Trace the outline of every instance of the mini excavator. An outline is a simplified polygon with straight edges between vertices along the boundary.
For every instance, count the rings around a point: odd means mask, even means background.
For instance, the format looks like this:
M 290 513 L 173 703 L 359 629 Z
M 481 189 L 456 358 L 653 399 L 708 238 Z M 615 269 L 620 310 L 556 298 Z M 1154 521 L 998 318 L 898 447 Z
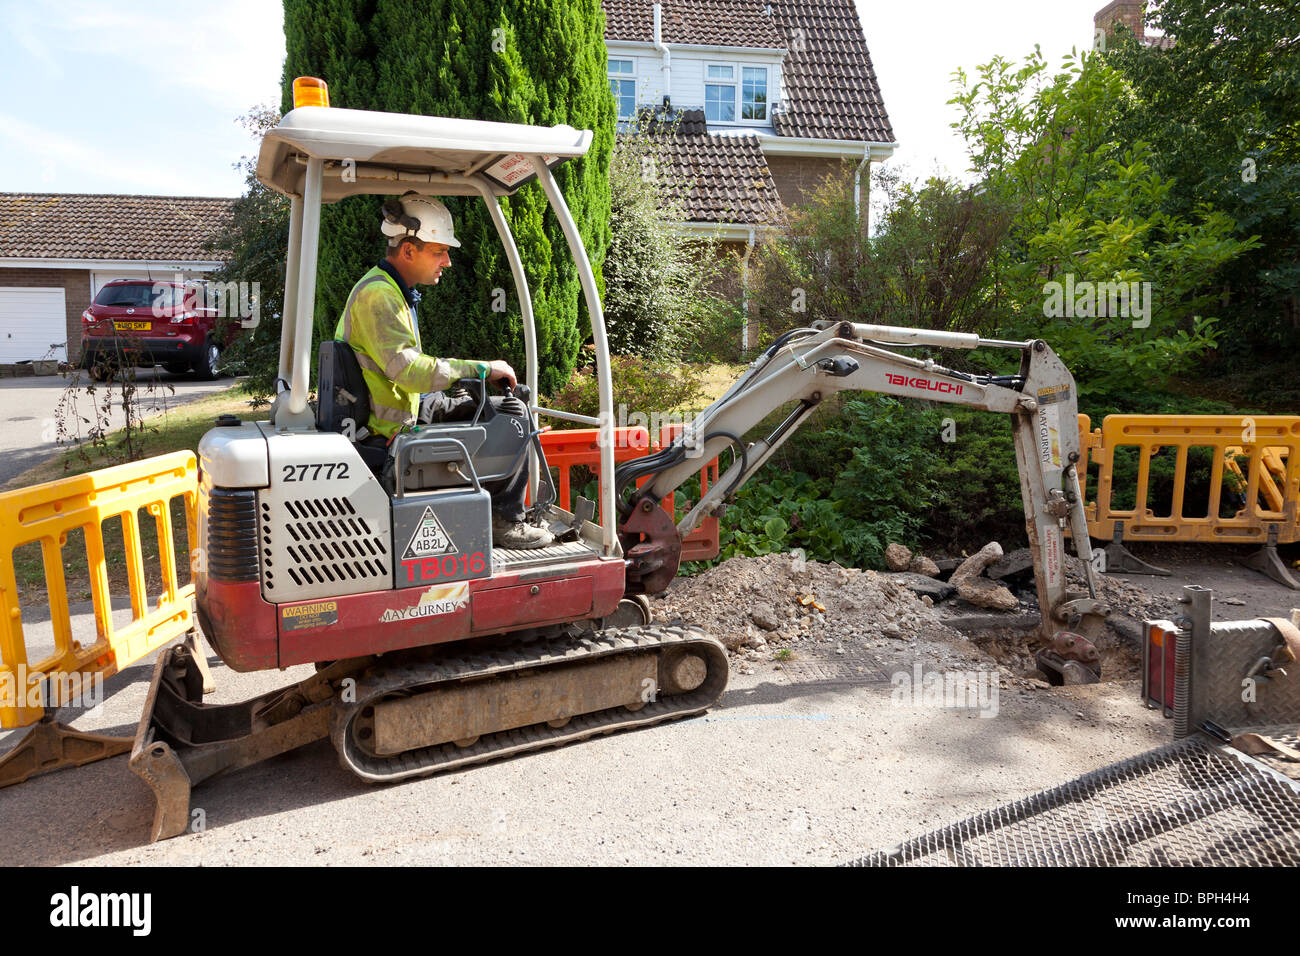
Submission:
M 191 788 L 205 780 L 328 736 L 345 767 L 367 782 L 397 781 L 700 713 L 717 701 L 728 683 L 728 658 L 721 642 L 693 628 L 651 625 L 648 597 L 669 588 L 681 560 L 682 538 L 754 475 L 821 402 L 837 391 L 860 390 L 962 405 L 1010 415 L 1042 620 L 1039 664 L 1058 684 L 1098 680 L 1096 641 L 1108 611 L 1098 598 L 1080 486 L 1075 383 L 1047 342 L 990 340 L 971 334 L 852 323 L 817 323 L 781 335 L 667 447 L 615 467 L 611 369 L 601 304 L 582 240 L 556 181 L 555 168 L 584 156 L 593 140 L 590 131 L 331 108 L 298 104 L 263 138 L 256 176 L 291 201 L 278 390 L 266 422 L 221 418 L 199 444 L 199 544 L 204 559 L 195 575 L 197 615 L 205 640 L 228 667 L 241 673 L 315 664 L 315 673 L 298 683 L 238 704 L 205 704 L 212 677 L 196 638 L 170 646 L 159 656 L 131 756 L 131 768 L 153 788 L 157 801 L 153 840 L 176 835 L 188 826 Z M 367 389 L 345 343 L 320 346 L 317 408 L 307 402 L 321 206 L 353 195 L 396 195 L 411 189 L 430 195 L 477 196 L 485 203 L 513 274 L 527 349 L 524 382 L 495 396 L 482 380 L 461 383 L 473 397 L 473 418 L 406 428 L 384 449 L 357 441 L 358 424 L 369 420 Z M 601 415 L 592 419 L 537 404 L 538 348 L 527 278 L 499 200 L 535 180 L 544 191 L 575 261 L 591 322 Z M 542 416 L 600 427 L 599 499 L 560 508 L 539 437 Z M 550 547 L 526 550 L 493 549 L 487 482 L 513 472 L 527 456 L 533 514 L 556 535 Z M 1015 375 L 974 375 L 897 349 L 1014 349 L 1021 359 Z M 659 502 L 728 448 L 733 462 L 678 523 Z M 1087 593 L 1066 590 L 1064 539 L 1067 527 L 1087 573 Z M 745 438 L 773 412 L 794 408 L 764 439 Z

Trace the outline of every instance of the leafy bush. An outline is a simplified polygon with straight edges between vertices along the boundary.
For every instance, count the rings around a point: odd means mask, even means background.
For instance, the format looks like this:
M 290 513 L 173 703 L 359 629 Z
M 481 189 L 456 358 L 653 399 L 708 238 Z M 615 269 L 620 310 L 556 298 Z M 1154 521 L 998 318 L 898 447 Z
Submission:
M 689 217 L 683 201 L 689 185 L 672 169 L 662 145 L 677 134 L 675 126 L 644 112 L 632 128 L 618 135 L 610 162 L 611 216 L 611 240 L 603 268 L 605 287 L 603 307 L 611 352 L 670 361 L 693 347 L 698 329 L 710 328 L 717 301 L 709 286 L 722 268 L 712 241 L 685 239 L 676 228 Z
M 958 69 L 957 128 L 966 139 L 972 167 L 986 191 L 1017 208 L 1006 239 L 991 263 L 999 329 L 1006 338 L 1046 337 L 1083 384 L 1118 389 L 1133 381 L 1162 383 L 1214 347 L 1218 331 L 1208 312 L 1218 308 L 1219 290 L 1212 284 L 1219 269 L 1256 245 L 1254 239 L 1234 239 L 1235 221 L 1207 202 L 1176 213 L 1168 204 L 1174 181 L 1158 172 L 1159 158 L 1148 143 L 1115 136 L 1122 105 L 1133 93 L 1123 76 L 1099 54 L 1066 55 L 1060 71 L 1052 75 L 1039 51 L 1018 66 L 999 56 L 980 66 L 974 83 Z M 1092 301 L 1092 283 L 1136 283 L 1145 307 L 1116 308 L 1100 295 Z
M 689 364 L 675 363 L 667 367 L 661 362 L 634 356 L 612 355 L 611 360 L 615 425 L 638 413 L 649 417 L 671 413 L 692 411 L 702 403 L 703 394 L 701 370 Z M 549 398 L 549 408 L 597 418 L 600 410 L 598 384 L 594 366 L 588 365 L 575 371 L 564 388 Z M 574 424 L 559 423 L 567 427 L 588 427 Z
M 826 178 L 803 206 L 787 210 L 787 229 L 769 233 L 753 254 L 750 273 L 752 317 L 762 330 L 759 342 L 812 320 L 846 321 L 965 331 L 988 329 L 993 298 L 987 293 L 989 261 L 1005 238 L 1012 210 L 1009 203 L 954 181 L 933 178 L 918 186 L 904 182 L 896 172 L 876 167 L 871 188 L 884 204 L 873 236 L 864 235 L 849 183 L 854 171 L 850 168 Z
M 1023 537 L 1023 519 L 1010 425 L 1005 417 L 956 407 L 907 402 L 878 394 L 828 400 L 816 417 L 779 450 L 769 468 L 762 469 L 737 495 L 721 523 L 721 558 L 804 549 L 808 558 L 862 567 L 884 567 L 884 550 L 891 541 L 952 551 L 981 545 L 994 536 L 1011 542 Z M 952 443 L 943 441 L 945 430 L 957 437 Z
M 760 555 L 802 548 L 809 559 L 846 564 L 854 563 L 855 557 L 848 546 L 841 530 L 840 503 L 830 500 L 825 494 L 828 483 L 814 479 L 802 472 L 765 473 L 763 478 L 756 478 L 737 494 L 735 503 L 729 507 L 720 529 L 720 556 L 722 560 L 738 555 Z
M 746 315 L 741 306 L 718 297 L 713 303 L 707 319 L 696 322 L 689 342 L 683 346 L 682 358 L 688 361 L 709 364 L 721 363 L 734 364 L 752 357 L 753 348 L 748 355 L 742 348 L 742 331 L 746 322 Z

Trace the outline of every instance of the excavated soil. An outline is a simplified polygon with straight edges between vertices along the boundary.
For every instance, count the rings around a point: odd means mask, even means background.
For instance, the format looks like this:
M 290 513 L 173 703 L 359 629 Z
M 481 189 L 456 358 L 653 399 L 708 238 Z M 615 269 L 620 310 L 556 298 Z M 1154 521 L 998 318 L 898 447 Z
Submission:
M 655 621 L 687 623 L 719 638 L 731 652 L 734 669 L 747 674 L 760 662 L 806 661 L 810 659 L 868 659 L 876 670 L 914 658 L 919 651 L 937 664 L 958 664 L 998 670 L 1003 679 L 1019 685 L 1044 683 L 1033 656 L 1042 645 L 1036 632 L 1038 609 L 1031 579 L 1013 590 L 1020 599 L 1020 610 L 999 613 L 973 607 L 954 598 L 931 606 L 915 594 L 894 575 L 803 560 L 791 555 L 733 558 L 693 577 L 676 579 L 668 591 L 651 602 Z M 1096 643 L 1102 657 L 1103 682 L 1130 680 L 1139 676 L 1138 622 L 1150 617 L 1168 617 L 1168 599 L 1152 596 L 1135 584 L 1102 577 L 1098 596 L 1112 606 L 1116 624 Z M 954 629 L 946 620 L 976 614 L 988 622 L 977 628 Z M 1071 588 L 1085 589 L 1081 563 L 1074 559 L 1068 571 Z

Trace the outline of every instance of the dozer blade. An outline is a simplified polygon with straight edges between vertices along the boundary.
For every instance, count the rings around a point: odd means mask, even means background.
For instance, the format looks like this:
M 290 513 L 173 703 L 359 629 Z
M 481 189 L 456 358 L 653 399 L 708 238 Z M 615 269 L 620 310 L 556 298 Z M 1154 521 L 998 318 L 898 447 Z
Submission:
M 339 680 L 366 667 L 370 657 L 338 662 L 301 682 L 238 704 L 203 705 L 206 662 L 189 641 L 168 646 L 159 656 L 132 749 L 129 767 L 154 791 L 156 806 L 151 841 L 174 837 L 191 828 L 190 799 L 192 787 L 216 775 L 257 763 L 328 735 L 332 696 Z

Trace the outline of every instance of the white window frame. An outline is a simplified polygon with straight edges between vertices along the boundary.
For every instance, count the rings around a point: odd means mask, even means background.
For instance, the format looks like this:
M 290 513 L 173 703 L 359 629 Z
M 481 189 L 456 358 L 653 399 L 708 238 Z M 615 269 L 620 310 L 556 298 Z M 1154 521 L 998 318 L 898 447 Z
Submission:
M 740 61 L 726 61 L 712 60 L 704 62 L 704 77 L 703 81 L 705 100 L 704 105 L 707 123 L 726 126 L 737 126 L 770 125 L 773 105 L 773 70 L 771 65 L 747 63 Z M 744 69 L 764 70 L 766 77 L 764 88 L 767 94 L 765 105 L 765 116 L 761 119 L 744 119 L 743 114 Z M 733 120 L 719 120 L 709 118 L 708 113 L 709 104 L 708 91 L 709 86 L 730 86 L 733 93 Z M 733 76 L 732 80 L 711 79 L 708 72 L 711 67 L 730 67 Z
M 704 105 L 706 117 L 706 123 L 715 123 L 725 125 L 739 125 L 737 119 L 729 120 L 712 119 L 708 115 L 709 104 L 708 93 L 710 86 L 730 87 L 732 91 L 732 108 L 733 117 L 739 117 L 738 92 L 739 81 L 736 63 L 705 61 L 704 66 Z M 728 80 L 710 78 L 709 73 L 712 67 L 726 67 L 732 71 L 732 78 Z
M 737 115 L 742 123 L 756 123 L 769 124 L 771 120 L 771 68 L 765 65 L 759 65 L 741 64 L 740 76 L 738 80 L 738 94 Z M 764 75 L 763 89 L 765 94 L 764 107 L 765 116 L 761 119 L 750 119 L 746 120 L 743 116 L 744 100 L 744 78 L 745 70 L 762 70 Z
M 637 57 L 607 57 L 607 75 L 611 83 L 611 92 L 615 99 L 616 105 L 616 120 L 629 120 L 635 118 L 637 107 Z M 615 94 L 612 84 L 614 80 L 631 82 L 633 86 L 632 106 L 631 113 L 625 116 L 622 112 L 622 104 L 623 96 L 621 92 Z M 630 63 L 632 67 L 631 71 L 616 71 L 611 68 L 615 62 L 620 63 Z

